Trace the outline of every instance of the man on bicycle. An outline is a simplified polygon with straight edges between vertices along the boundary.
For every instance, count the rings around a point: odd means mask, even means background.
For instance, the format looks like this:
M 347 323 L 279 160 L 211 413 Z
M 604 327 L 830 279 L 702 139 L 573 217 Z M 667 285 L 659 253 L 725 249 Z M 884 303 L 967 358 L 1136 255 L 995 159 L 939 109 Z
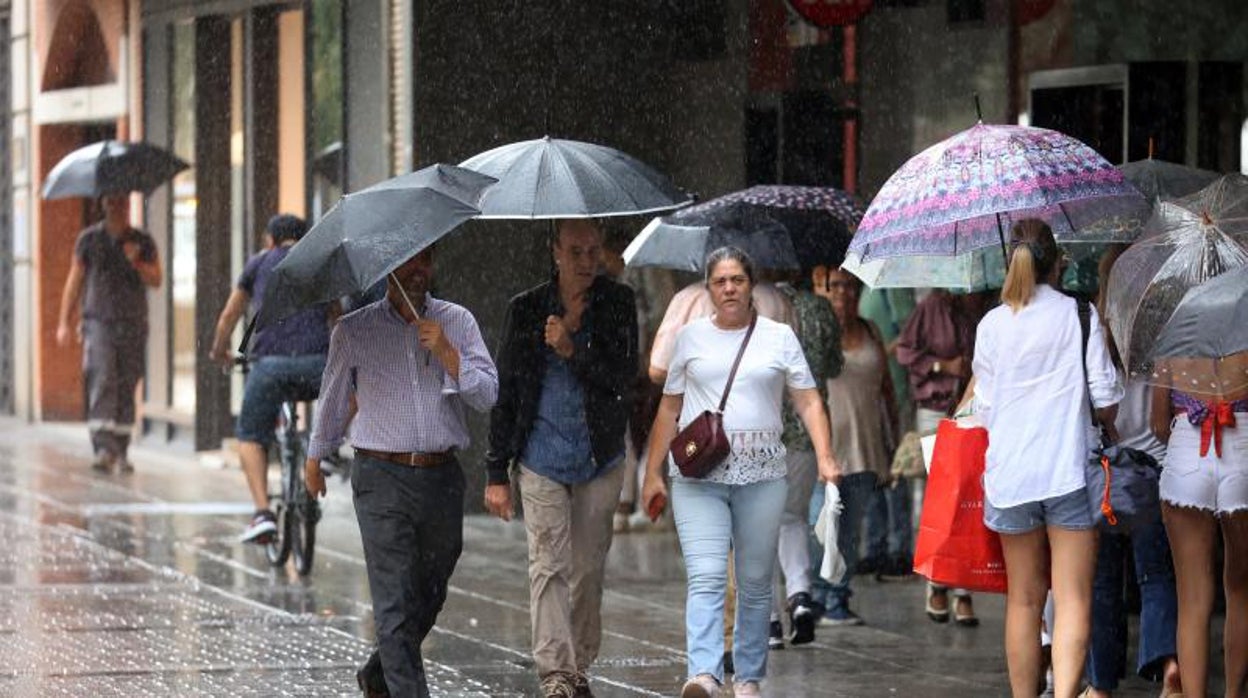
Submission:
M 335 314 L 333 304 L 323 304 L 303 311 L 257 330 L 249 353 L 250 367 L 236 428 L 241 463 L 255 507 L 255 514 L 240 538 L 243 542 L 266 543 L 277 531 L 276 519 L 269 507 L 267 479 L 267 449 L 274 439 L 274 426 L 283 401 L 316 399 L 329 345 L 329 330 Z M 281 214 L 272 217 L 266 226 L 268 246 L 248 261 L 219 317 L 210 357 L 228 366 L 234 361 L 229 349 L 230 335 L 249 304 L 253 315 L 259 315 L 265 291 L 275 267 L 307 231 L 306 221 L 293 215 Z

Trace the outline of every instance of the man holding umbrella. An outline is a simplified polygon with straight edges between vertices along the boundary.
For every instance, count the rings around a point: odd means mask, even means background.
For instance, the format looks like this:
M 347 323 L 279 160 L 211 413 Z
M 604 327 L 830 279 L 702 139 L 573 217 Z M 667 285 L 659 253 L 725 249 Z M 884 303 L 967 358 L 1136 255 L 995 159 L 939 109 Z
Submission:
M 498 354 L 500 383 L 499 400 L 491 415 L 485 506 L 492 513 L 507 521 L 513 515 L 509 470 L 517 464 L 528 539 L 533 654 L 545 697 L 571 698 L 591 695 L 586 672 L 598 654 L 601 636 L 600 610 L 606 558 L 612 539 L 612 520 L 619 498 L 623 476 L 624 436 L 632 405 L 638 342 L 634 295 L 630 288 L 599 275 L 604 236 L 591 219 L 559 219 L 551 247 L 556 267 L 555 278 L 515 297 L 510 303 Z
M 320 497 L 327 491 L 319 460 L 337 452 L 349 421 L 356 459 L 351 482 L 364 551 L 382 668 L 390 695 L 429 697 L 420 647 L 446 599 L 448 583 L 462 549 L 464 475 L 454 453 L 469 444 L 464 406 L 483 412 L 492 406 L 497 396 L 498 376 L 472 314 L 460 306 L 428 296 L 433 270 L 433 250 L 427 247 L 388 275 L 387 297 L 343 317 L 332 332 L 305 469 L 308 492 Z M 377 662 L 373 658 L 357 676 L 362 686 L 373 683 Z M 353 394 L 358 410 L 352 419 L 349 400 Z
M 135 417 L 135 387 L 145 371 L 145 350 L 147 335 L 147 307 L 146 288 L 157 288 L 162 282 L 162 269 L 152 237 L 128 225 L 128 193 L 108 193 L 99 198 L 105 219 L 83 230 L 76 241 L 69 274 L 63 289 L 56 337 L 58 345 L 65 346 L 71 341 L 74 311 L 82 311 L 76 334 L 83 345 L 83 362 L 88 402 L 88 422 L 94 453 L 92 468 L 105 473 L 115 466 L 123 473 L 134 470 L 127 454 Z

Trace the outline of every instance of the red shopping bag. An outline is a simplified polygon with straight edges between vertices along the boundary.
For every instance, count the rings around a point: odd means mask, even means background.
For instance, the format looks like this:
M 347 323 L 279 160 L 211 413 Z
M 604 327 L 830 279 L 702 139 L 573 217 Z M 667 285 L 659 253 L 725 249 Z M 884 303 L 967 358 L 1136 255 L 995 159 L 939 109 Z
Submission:
M 984 493 L 982 483 L 988 439 L 987 430 L 981 427 L 961 428 L 954 421 L 946 419 L 939 424 L 925 494 L 914 560 L 914 571 L 938 584 L 971 590 L 1004 593 L 1007 586 L 1004 560 L 998 535 L 984 526 L 983 518 Z

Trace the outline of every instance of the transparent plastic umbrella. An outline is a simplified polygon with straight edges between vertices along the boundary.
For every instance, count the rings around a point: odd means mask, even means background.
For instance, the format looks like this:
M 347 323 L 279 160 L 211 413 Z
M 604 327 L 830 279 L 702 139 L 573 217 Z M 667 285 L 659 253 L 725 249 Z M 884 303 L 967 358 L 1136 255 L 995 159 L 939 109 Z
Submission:
M 1144 236 L 1119 257 L 1112 270 L 1108 286 L 1106 314 L 1111 331 L 1130 374 L 1150 378 L 1153 371 L 1151 355 L 1162 330 L 1187 292 L 1202 283 L 1229 271 L 1248 265 L 1248 177 L 1236 174 L 1224 176 L 1196 194 L 1178 200 L 1161 202 L 1146 225 Z
M 1188 291 L 1161 332 L 1151 356 L 1155 367 L 1150 382 L 1217 399 L 1234 399 L 1248 394 L 1248 265 L 1220 275 Z

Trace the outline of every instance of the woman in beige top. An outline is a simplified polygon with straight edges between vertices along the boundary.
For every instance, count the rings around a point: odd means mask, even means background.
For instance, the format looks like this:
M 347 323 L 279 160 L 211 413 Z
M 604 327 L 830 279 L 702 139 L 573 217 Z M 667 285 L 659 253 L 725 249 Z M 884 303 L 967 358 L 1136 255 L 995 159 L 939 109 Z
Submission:
M 844 474 L 839 486 L 843 509 L 838 528 L 838 547 L 846 562 L 846 573 L 838 583 L 832 584 L 817 578 L 812 596 L 826 608 L 821 625 L 858 625 L 863 621 L 849 609 L 850 583 L 858 560 L 859 534 L 878 487 L 888 476 L 891 456 L 887 443 L 896 432 L 897 412 L 884 348 L 877 327 L 857 314 L 862 282 L 847 272 L 832 269 L 821 284 L 815 284 L 817 293 L 828 299 L 842 329 L 843 368 L 839 376 L 827 382 L 834 455 Z M 823 488 L 816 488 L 812 509 L 822 507 Z

